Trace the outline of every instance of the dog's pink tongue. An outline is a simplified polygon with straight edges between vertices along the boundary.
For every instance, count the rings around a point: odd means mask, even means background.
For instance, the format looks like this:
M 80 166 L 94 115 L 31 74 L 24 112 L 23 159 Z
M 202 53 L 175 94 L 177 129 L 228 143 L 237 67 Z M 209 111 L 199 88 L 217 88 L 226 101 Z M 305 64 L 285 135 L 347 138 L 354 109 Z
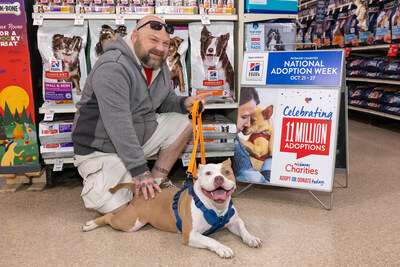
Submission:
M 217 190 L 213 191 L 213 199 L 214 201 L 219 200 L 226 200 L 227 198 L 226 191 L 221 189 L 222 190 Z
M 213 60 L 213 56 L 207 56 L 207 58 L 210 62 L 211 61 Z

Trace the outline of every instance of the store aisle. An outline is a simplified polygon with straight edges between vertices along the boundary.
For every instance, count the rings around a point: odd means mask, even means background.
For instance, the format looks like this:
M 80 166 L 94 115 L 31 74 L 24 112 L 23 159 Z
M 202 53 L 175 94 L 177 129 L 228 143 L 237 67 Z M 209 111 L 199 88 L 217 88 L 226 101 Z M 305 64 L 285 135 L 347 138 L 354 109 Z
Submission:
M 136 233 L 125 233 L 113 230 L 109 227 L 104 227 L 85 233 L 80 231 L 84 222 L 97 217 L 96 213 L 84 209 L 80 196 L 81 185 L 79 179 L 67 182 L 62 185 L 39 192 L 20 191 L 15 194 L 10 193 L 0 194 L 0 266 L 227 266 L 400 266 L 400 192 L 398 167 L 400 158 L 400 133 L 368 125 L 362 122 L 350 120 L 349 125 L 350 166 L 349 187 L 345 189 L 335 184 L 333 210 L 329 211 L 324 209 L 305 191 L 291 189 L 256 186 L 235 198 L 234 203 L 250 232 L 263 240 L 263 247 L 258 249 L 247 248 L 240 239 L 225 230 L 211 236 L 234 250 L 236 256 L 232 259 L 221 259 L 214 253 L 206 250 L 196 249 L 182 245 L 180 235 L 160 231 L 148 226 Z M 176 170 L 172 179 L 176 183 L 182 180 L 182 170 Z M 320 197 L 327 203 L 329 194 L 319 193 Z M 338 175 L 338 180 L 343 181 L 343 175 Z M 244 187 L 240 184 L 238 190 Z

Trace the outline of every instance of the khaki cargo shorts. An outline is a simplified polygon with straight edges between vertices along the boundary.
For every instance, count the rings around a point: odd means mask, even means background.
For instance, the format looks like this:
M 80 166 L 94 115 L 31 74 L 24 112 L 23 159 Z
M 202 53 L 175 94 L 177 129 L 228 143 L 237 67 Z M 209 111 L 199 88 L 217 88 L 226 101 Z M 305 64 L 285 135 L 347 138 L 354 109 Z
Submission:
M 81 195 L 86 208 L 93 209 L 103 213 L 108 213 L 129 202 L 133 198 L 133 194 L 128 188 L 123 188 L 112 194 L 107 190 L 120 183 L 128 183 L 132 182 L 132 177 L 122 161 L 116 153 L 111 153 L 95 152 L 85 156 L 75 155 L 75 159 L 74 163 L 83 179 L 83 187 Z M 157 115 L 158 126 L 155 132 L 152 136 L 142 147 L 144 154 L 148 157 L 156 155 L 161 150 L 165 149 L 175 141 L 188 125 L 189 121 L 186 115 L 175 113 L 163 113 Z

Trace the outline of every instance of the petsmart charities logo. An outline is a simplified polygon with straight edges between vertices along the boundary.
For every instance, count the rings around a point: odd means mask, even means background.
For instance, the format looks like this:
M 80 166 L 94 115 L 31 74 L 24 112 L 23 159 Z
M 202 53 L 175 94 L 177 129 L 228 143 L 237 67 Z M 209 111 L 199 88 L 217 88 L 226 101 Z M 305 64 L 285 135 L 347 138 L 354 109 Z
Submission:
M 263 62 L 248 62 L 246 79 L 249 80 L 261 81 L 262 80 Z
M 0 14 L 16 14 L 14 15 L 19 16 L 21 13 L 20 8 L 20 4 L 16 2 L 12 4 L 0 4 Z

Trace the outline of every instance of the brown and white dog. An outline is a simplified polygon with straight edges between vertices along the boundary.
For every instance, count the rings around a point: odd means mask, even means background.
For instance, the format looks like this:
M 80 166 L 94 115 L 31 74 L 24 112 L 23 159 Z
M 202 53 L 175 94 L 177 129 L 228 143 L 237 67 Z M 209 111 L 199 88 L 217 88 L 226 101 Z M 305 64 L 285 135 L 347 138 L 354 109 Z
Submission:
M 202 210 L 195 204 L 193 192 L 204 205 L 206 209 L 214 211 L 216 215 L 220 217 L 224 216 L 231 215 L 230 219 L 225 225 L 231 232 L 241 237 L 244 242 L 251 247 L 259 247 L 263 244 L 260 239 L 251 235 L 244 226 L 244 223 L 231 203 L 231 196 L 236 187 L 235 179 L 231 165 L 230 158 L 222 163 L 216 164 L 199 165 L 197 172 L 198 179 L 194 184 L 192 189 L 186 189 L 182 191 L 176 203 L 177 210 L 181 223 L 181 232 L 177 225 L 177 218 L 173 209 L 174 197 L 179 190 L 174 188 L 166 188 L 153 199 L 145 200 L 142 196 L 138 198 L 133 198 L 129 205 L 118 213 L 114 215 L 110 213 L 91 221 L 87 222 L 83 227 L 84 232 L 94 229 L 103 224 L 109 224 L 115 229 L 129 232 L 133 232 L 138 230 L 148 223 L 161 230 L 182 233 L 182 243 L 194 247 L 201 248 L 205 248 L 215 252 L 220 256 L 226 258 L 233 257 L 234 253 L 230 248 L 207 236 L 203 235 L 213 227 L 205 218 Z M 119 184 L 111 190 L 113 192 L 123 187 L 128 187 L 134 191 L 135 184 Z
M 217 37 L 212 35 L 212 33 L 204 26 L 201 33 L 201 42 L 200 51 L 203 62 L 204 72 L 206 76 L 210 69 L 218 70 L 218 79 L 225 81 L 223 86 L 225 90 L 230 90 L 231 96 L 235 95 L 234 94 L 234 74 L 233 69 L 226 52 L 228 41 L 230 37 L 229 33 L 224 34 Z
M 78 36 L 68 37 L 64 37 L 64 35 L 58 34 L 53 35 L 52 43 L 53 53 L 55 58 L 62 61 L 62 70 L 65 72 L 69 72 L 69 78 L 59 80 L 59 82 L 65 81 L 66 82 L 72 82 L 75 88 L 78 95 L 82 93 L 81 92 L 79 82 L 81 77 L 80 66 L 79 54 L 82 47 L 82 38 Z
M 272 157 L 273 151 L 273 146 L 274 132 L 272 120 L 273 108 L 273 104 L 264 109 L 257 107 L 254 112 L 250 116 L 250 126 L 246 127 L 242 131 L 244 135 L 251 135 L 247 140 L 241 139 L 242 143 L 246 149 L 249 153 L 250 159 L 254 170 L 261 171 L 264 162 L 268 157 Z
M 167 60 L 168 65 L 170 72 L 170 77 L 173 83 L 173 88 L 179 87 L 180 92 L 185 92 L 185 86 L 183 73 L 182 66 L 180 59 L 181 55 L 178 53 L 178 49 L 181 44 L 181 43 L 185 40 L 177 36 L 176 36 L 170 39 L 170 41 L 169 50 Z
M 102 25 L 100 33 L 98 42 L 96 43 L 95 50 L 96 56 L 101 56 L 104 52 L 103 46 L 106 42 L 110 40 L 117 39 L 118 36 L 124 37 L 127 33 L 126 34 L 127 29 L 126 26 L 118 26 L 115 30 L 113 29 L 108 25 L 104 24 L 105 25 Z

